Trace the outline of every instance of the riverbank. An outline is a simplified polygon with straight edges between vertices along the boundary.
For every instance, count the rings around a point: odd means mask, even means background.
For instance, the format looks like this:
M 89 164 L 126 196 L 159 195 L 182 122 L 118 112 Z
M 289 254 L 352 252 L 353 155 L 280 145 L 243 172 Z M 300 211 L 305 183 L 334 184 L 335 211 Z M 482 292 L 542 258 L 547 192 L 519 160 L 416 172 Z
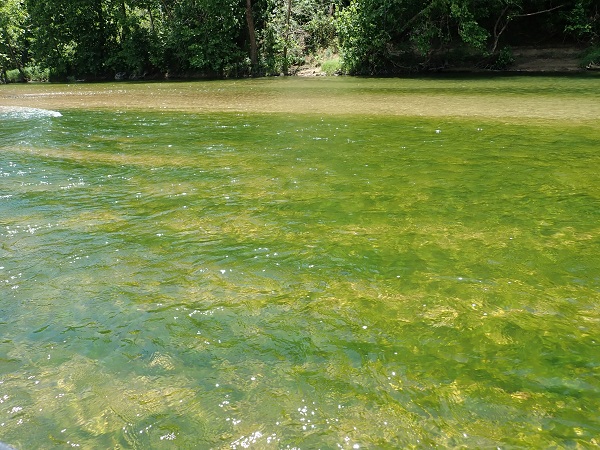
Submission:
M 489 73 L 499 74 L 510 73 L 545 74 L 584 73 L 591 69 L 585 67 L 582 56 L 585 49 L 570 45 L 572 46 L 523 46 L 513 48 L 511 54 L 514 61 L 502 69 L 491 69 L 487 67 L 482 67 L 478 64 L 449 64 L 436 72 L 444 73 L 484 74 Z M 331 71 L 323 68 L 324 64 L 310 60 L 307 64 L 295 68 L 291 74 L 302 77 L 323 76 L 332 75 Z M 342 75 L 339 70 L 335 75 Z M 424 74 L 429 73 L 425 70 Z
M 521 72 L 534 72 L 541 73 L 556 72 L 565 73 L 582 72 L 586 70 L 581 64 L 583 50 L 581 48 L 570 46 L 562 47 L 518 47 L 513 50 L 514 62 L 508 69 Z
M 449 62 L 436 70 L 404 71 L 390 73 L 386 76 L 429 76 L 433 73 L 446 74 L 453 74 L 458 73 L 467 75 L 504 74 L 522 73 L 527 74 L 572 74 L 583 73 L 600 70 L 600 61 L 585 55 L 586 49 L 582 47 L 567 45 L 555 46 L 523 46 L 511 48 L 510 54 L 511 62 L 501 69 L 495 68 L 476 59 L 468 63 Z M 328 52 L 315 56 L 307 58 L 303 64 L 290 67 L 287 75 L 302 77 L 343 76 L 342 61 L 339 54 Z M 73 78 L 70 82 L 153 81 L 204 80 L 221 79 L 217 75 L 206 73 L 188 73 L 184 74 L 160 73 L 129 74 L 122 72 L 110 78 L 106 77 L 94 80 L 83 79 L 79 80 Z M 40 82 L 48 81 L 49 74 L 38 68 L 25 69 L 31 81 Z M 10 84 L 18 83 L 21 78 L 21 74 L 15 70 L 9 72 L 6 78 Z M 228 77 L 228 78 L 239 79 L 244 77 Z M 0 79 L 0 85 L 4 81 Z

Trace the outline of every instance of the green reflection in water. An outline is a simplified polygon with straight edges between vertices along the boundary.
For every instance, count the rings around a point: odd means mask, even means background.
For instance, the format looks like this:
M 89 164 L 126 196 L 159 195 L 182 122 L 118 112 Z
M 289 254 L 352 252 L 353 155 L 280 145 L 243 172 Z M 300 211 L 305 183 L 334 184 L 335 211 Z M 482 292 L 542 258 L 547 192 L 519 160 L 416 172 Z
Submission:
M 598 442 L 600 399 L 599 363 L 600 211 L 599 138 L 594 127 L 514 124 L 472 120 L 224 114 L 77 112 L 54 118 L 7 122 L 0 155 L 0 324 L 0 438 L 19 447 L 245 448 L 318 448 L 537 447 L 591 445 Z

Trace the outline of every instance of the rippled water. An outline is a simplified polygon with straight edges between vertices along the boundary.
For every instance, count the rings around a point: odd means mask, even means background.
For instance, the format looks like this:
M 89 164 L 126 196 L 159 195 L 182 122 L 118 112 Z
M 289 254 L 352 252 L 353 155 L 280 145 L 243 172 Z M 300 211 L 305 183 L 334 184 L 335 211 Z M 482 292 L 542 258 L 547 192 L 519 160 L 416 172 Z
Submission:
M 487 119 L 388 117 L 377 115 L 210 113 L 70 109 L 57 114 L 0 113 L 0 440 L 21 448 L 429 448 L 434 447 L 497 448 L 588 447 L 600 443 L 600 311 L 600 135 L 596 126 L 557 122 L 509 123 Z

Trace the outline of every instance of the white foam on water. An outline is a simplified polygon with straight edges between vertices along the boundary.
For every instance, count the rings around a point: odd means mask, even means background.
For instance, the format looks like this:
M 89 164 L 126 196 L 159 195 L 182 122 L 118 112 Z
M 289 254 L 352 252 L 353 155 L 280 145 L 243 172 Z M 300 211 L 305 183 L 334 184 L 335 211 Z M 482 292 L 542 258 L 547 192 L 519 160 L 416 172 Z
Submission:
M 27 107 L 10 106 L 0 106 L 0 118 L 9 118 L 32 119 L 46 117 L 60 117 L 63 115 L 57 111 L 48 110 L 44 109 Z

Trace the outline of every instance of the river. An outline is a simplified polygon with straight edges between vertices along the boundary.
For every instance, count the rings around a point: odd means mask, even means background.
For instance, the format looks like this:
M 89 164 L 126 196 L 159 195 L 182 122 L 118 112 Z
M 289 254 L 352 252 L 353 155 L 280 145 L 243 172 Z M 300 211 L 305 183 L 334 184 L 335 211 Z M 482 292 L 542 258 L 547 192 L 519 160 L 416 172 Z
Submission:
M 600 152 L 600 78 L 507 77 L 486 79 L 275 79 L 197 82 L 0 86 L 0 440 L 18 448 L 306 448 L 586 448 L 600 444 Z

